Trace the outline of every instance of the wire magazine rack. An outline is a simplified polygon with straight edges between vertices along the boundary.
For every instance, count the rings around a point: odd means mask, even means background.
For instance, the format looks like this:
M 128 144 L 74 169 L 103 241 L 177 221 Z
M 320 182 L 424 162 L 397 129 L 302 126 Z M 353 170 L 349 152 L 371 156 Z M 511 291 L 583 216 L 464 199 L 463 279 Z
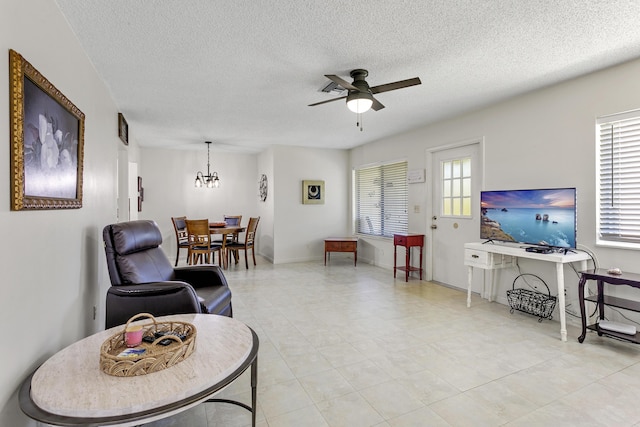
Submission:
M 512 286 L 512 290 L 507 290 L 507 300 L 511 308 L 510 313 L 512 314 L 516 310 L 533 315 L 538 317 L 538 322 L 542 322 L 544 318 L 551 320 L 553 311 L 556 305 L 557 297 L 551 295 L 550 290 L 546 283 L 539 277 L 533 274 L 526 273 L 518 275 L 515 279 Z M 536 286 L 528 283 L 527 276 L 530 278 L 535 278 L 537 282 L 542 283 L 546 289 L 546 293 L 539 292 Z M 517 283 L 523 283 L 533 289 L 521 288 L 516 288 Z

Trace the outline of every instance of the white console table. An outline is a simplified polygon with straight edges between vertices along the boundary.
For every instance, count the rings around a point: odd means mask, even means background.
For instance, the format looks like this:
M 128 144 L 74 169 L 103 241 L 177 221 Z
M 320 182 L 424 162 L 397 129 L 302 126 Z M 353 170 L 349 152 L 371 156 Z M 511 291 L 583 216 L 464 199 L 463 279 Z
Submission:
M 583 252 L 576 252 L 544 254 L 526 251 L 522 245 L 473 242 L 465 244 L 465 264 L 468 268 L 468 279 L 467 308 L 471 303 L 471 290 L 474 267 L 486 270 L 491 270 L 513 266 L 515 258 L 523 258 L 556 263 L 556 274 L 558 293 L 558 309 L 560 317 L 560 333 L 562 341 L 567 341 L 566 317 L 565 306 L 564 264 L 580 262 L 579 271 L 587 270 L 587 261 L 591 257 Z M 491 274 L 488 297 L 490 301 L 493 293 L 493 274 Z

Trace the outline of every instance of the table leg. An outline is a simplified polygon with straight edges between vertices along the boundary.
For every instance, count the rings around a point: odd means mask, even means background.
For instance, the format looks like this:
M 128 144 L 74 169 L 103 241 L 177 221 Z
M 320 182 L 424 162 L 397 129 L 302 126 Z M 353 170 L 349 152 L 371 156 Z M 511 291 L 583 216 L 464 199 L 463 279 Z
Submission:
M 221 258 L 222 256 L 222 261 L 221 266 L 223 269 L 227 269 L 228 262 L 226 250 L 226 244 L 227 236 L 226 234 L 222 234 L 222 244 L 220 254 Z
M 471 304 L 471 291 L 473 275 L 473 268 L 472 266 L 468 266 L 468 280 L 467 299 L 467 307 L 469 308 Z
M 405 281 L 408 282 L 409 273 L 410 267 L 410 251 L 411 247 L 407 245 L 406 250 L 406 256 L 405 269 L 406 267 L 405 274 Z
M 600 321 L 605 319 L 604 312 L 604 299 L 603 284 L 604 284 L 602 280 L 598 280 L 597 283 L 597 289 L 598 295 L 597 294 L 598 307 Z
M 356 266 L 357 262 L 357 250 L 354 250 L 354 267 Z
M 489 302 L 492 302 L 492 298 L 495 280 L 495 269 L 490 269 L 489 272 L 489 277 L 488 294 L 486 290 L 485 291 L 485 298 L 487 298 Z M 484 285 L 483 288 L 487 288 Z M 484 278 L 483 276 L 483 280 L 484 282 Z M 486 284 L 486 280 L 484 283 Z
M 327 251 L 325 247 L 324 256 L 324 264 L 326 267 L 327 259 Z
M 258 357 L 257 355 L 251 367 L 251 371 L 252 405 L 252 427 L 256 426 L 257 401 L 257 389 L 258 367 Z
M 397 262 L 397 247 L 394 243 L 394 270 L 393 268 L 394 274 L 394 278 L 396 278 Z
M 423 270 L 423 246 L 420 246 L 420 268 L 419 272 L 420 280 L 422 280 Z
M 578 291 L 580 310 L 581 315 L 582 331 L 581 335 L 578 338 L 578 342 L 581 343 L 583 342 L 586 336 L 586 317 L 584 297 L 584 288 L 586 281 L 586 276 L 582 275 L 581 276 L 578 286 Z
M 562 263 L 558 262 L 556 265 L 556 269 L 558 292 L 558 309 L 560 317 L 560 333 L 562 341 L 567 341 L 566 316 L 565 309 L 565 296 L 564 271 Z

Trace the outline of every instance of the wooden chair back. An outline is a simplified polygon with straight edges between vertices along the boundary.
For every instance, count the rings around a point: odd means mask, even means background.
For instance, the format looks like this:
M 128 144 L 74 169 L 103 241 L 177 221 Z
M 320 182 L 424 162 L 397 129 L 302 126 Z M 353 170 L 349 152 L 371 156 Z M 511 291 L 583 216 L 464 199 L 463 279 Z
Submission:
M 177 266 L 179 258 L 179 253 L 180 249 L 188 249 L 189 245 L 189 241 L 188 236 L 186 225 L 186 216 L 179 217 L 173 217 L 171 218 L 173 225 L 176 238 L 177 250 L 176 257 L 175 266 Z
M 242 215 L 224 215 L 224 219 L 228 226 L 241 226 Z
M 255 252 L 254 246 L 257 228 L 260 218 L 261 217 L 251 217 L 245 233 L 245 243 L 234 242 L 226 246 L 229 262 L 231 253 L 233 253 L 237 264 L 239 256 L 238 251 L 243 250 L 244 252 L 246 269 L 248 269 L 248 250 L 251 249 L 254 266 L 256 265 Z
M 241 226 L 242 215 L 224 215 L 224 219 L 227 225 L 230 226 Z M 232 233 L 227 236 L 227 241 L 229 242 L 230 241 L 237 242 L 239 237 L 239 233 Z
M 253 248 L 254 244 L 257 228 L 260 218 L 261 217 L 252 217 L 249 221 L 245 235 L 245 248 Z
M 185 220 L 186 224 L 189 247 L 189 251 L 188 260 L 190 265 L 198 262 L 204 259 L 204 263 L 209 263 L 211 252 L 220 251 L 220 246 L 213 246 L 211 241 L 210 234 L 209 223 L 208 219 L 188 220 Z

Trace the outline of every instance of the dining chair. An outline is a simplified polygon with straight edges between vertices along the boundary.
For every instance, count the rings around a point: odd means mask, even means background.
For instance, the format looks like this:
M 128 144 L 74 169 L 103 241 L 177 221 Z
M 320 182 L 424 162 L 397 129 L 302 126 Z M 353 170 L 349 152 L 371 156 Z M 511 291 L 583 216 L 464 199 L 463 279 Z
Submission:
M 233 252 L 235 259 L 238 260 L 240 250 L 244 250 L 246 268 L 248 269 L 248 250 L 251 248 L 254 266 L 256 265 L 255 252 L 254 246 L 255 242 L 257 228 L 260 218 L 261 217 L 251 217 L 245 233 L 245 238 L 244 243 L 240 242 L 233 242 L 225 244 L 229 260 L 232 252 Z
M 235 226 L 240 227 L 241 225 L 242 215 L 224 215 L 224 219 L 228 226 Z M 238 242 L 239 237 L 239 233 L 234 233 L 227 235 L 228 239 L 226 244 L 233 242 Z M 234 257 L 236 264 L 238 261 L 237 252 L 234 252 Z
M 228 227 L 229 226 L 235 226 L 240 227 L 241 225 L 242 215 L 224 215 L 224 219 Z M 229 236 L 231 236 L 236 242 L 238 239 L 238 234 L 240 233 L 235 233 Z
M 189 243 L 185 220 L 187 219 L 184 215 L 180 217 L 173 217 L 171 218 L 175 232 L 177 248 L 175 266 L 178 265 L 180 249 L 189 249 Z
M 211 242 L 208 219 L 190 220 L 185 220 L 187 229 L 189 246 L 188 251 L 188 264 L 191 265 L 201 263 L 210 263 L 210 255 L 212 264 L 215 260 L 215 252 L 218 252 L 219 264 L 222 264 L 221 252 L 222 246 Z
M 224 220 L 227 226 L 235 226 L 240 227 L 241 223 L 242 215 L 224 215 Z M 228 234 L 224 235 L 228 243 L 232 241 L 238 241 L 238 237 L 239 233 Z M 214 239 L 213 242 L 217 244 L 222 244 L 222 238 L 218 239 Z

